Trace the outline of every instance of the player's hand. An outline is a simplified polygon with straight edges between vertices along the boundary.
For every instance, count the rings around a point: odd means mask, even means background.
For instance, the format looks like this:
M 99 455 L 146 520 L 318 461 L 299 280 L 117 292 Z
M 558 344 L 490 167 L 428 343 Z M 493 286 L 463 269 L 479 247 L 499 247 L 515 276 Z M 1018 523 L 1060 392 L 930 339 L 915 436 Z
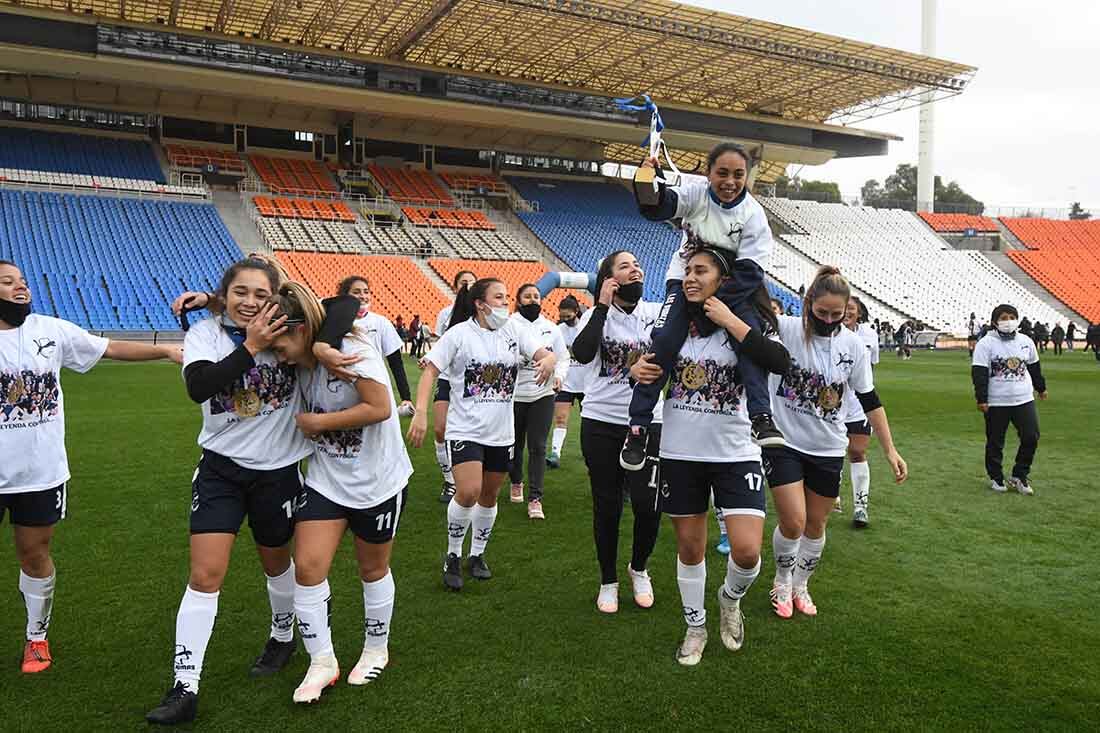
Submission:
M 1047 391 L 1043 391 L 1038 393 L 1038 396 L 1040 400 L 1044 401 L 1048 399 L 1048 395 Z
M 209 294 L 204 292 L 189 291 L 180 295 L 172 302 L 171 307 L 173 314 L 178 317 L 185 308 L 188 310 L 196 310 L 207 307 L 209 300 Z
M 643 353 L 630 369 L 630 375 L 633 380 L 642 384 L 651 384 L 657 381 L 663 373 L 663 369 L 658 365 L 652 362 L 655 355 L 651 353 Z
M 398 405 L 398 415 L 401 417 L 409 417 L 414 415 L 416 411 L 411 401 L 405 400 Z
M 419 359 L 417 363 L 419 368 L 422 370 L 425 369 L 428 363 L 427 356 L 425 355 Z
M 545 384 L 553 375 L 556 364 L 556 356 L 551 352 L 542 358 L 533 362 L 536 374 L 536 384 L 541 385 Z
M 658 158 L 654 156 L 655 157 L 648 157 L 641 163 L 640 167 L 645 168 L 659 168 L 659 162 Z
M 272 321 L 272 319 L 279 311 L 278 305 L 270 304 L 261 308 L 248 324 L 246 330 L 246 337 L 244 345 L 254 356 L 260 352 L 269 349 L 275 339 L 287 332 L 285 324 L 287 318 L 285 314 Z
M 410 423 L 407 433 L 407 437 L 410 443 L 416 448 L 420 448 L 423 444 L 427 428 L 427 418 L 425 413 L 418 411 L 413 417 Z
M 987 413 L 989 405 L 986 403 L 978 403 L 977 408 L 980 412 L 985 413 Z
M 555 392 L 559 392 L 562 386 L 562 381 L 560 377 L 554 376 L 552 384 L 552 387 Z
M 162 345 L 161 350 L 164 358 L 169 360 L 179 365 L 183 365 L 183 349 L 181 345 L 174 344 L 172 345 Z
M 886 457 L 892 468 L 897 485 L 903 483 L 908 477 L 908 473 L 907 464 L 897 452 L 896 450 L 891 450 Z
M 343 381 L 350 383 L 357 379 L 359 376 L 345 367 L 360 361 L 362 357 L 354 355 L 346 355 L 329 344 L 322 342 L 315 342 L 312 348 L 313 355 L 332 375 Z
M 723 329 L 727 329 L 734 325 L 735 320 L 739 320 L 732 312 L 727 305 L 715 296 L 709 296 L 703 305 L 704 313 L 711 322 Z
M 612 305 L 614 297 L 620 286 L 618 282 L 613 278 L 609 277 L 603 282 L 599 296 L 598 302 L 609 307 Z
M 321 426 L 322 416 L 316 413 L 300 413 L 294 417 L 300 431 L 308 438 L 313 440 L 324 431 Z

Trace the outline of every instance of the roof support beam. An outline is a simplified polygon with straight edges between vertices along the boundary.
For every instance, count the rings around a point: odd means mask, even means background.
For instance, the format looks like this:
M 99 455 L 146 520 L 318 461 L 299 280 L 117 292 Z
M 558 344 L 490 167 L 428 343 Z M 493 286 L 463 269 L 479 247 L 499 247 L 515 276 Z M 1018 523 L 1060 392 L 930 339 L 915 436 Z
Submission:
M 391 58 L 401 58 L 407 50 L 428 33 L 450 12 L 459 0 L 437 0 L 424 16 L 397 41 L 387 47 L 382 55 Z
M 357 23 L 347 34 L 341 46 L 342 51 L 354 53 L 358 53 L 377 27 L 392 14 L 398 10 L 403 0 L 376 0 L 365 10 Z
M 267 13 L 261 23 L 258 35 L 261 39 L 267 40 L 271 40 L 284 17 L 290 0 L 272 0 L 272 3 Z M 224 0 L 230 2 L 233 0 Z
M 301 44 L 307 46 L 318 46 L 331 27 L 339 20 L 347 7 L 352 4 L 353 0 L 322 0 L 321 4 L 304 29 L 299 39 Z
M 172 0 L 169 16 L 168 24 L 171 28 L 176 26 L 180 5 L 180 0 Z
M 222 0 L 220 4 L 218 12 L 213 29 L 217 33 L 225 33 L 230 20 L 231 20 L 235 7 L 235 0 Z M 179 0 L 174 0 L 174 7 L 178 6 Z

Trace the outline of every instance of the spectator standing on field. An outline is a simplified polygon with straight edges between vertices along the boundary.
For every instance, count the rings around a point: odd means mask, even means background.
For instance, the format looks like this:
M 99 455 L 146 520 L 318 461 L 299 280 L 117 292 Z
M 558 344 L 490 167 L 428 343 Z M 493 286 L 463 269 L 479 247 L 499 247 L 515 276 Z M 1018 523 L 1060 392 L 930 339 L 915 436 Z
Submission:
M 1071 321 L 1068 325 L 1066 331 L 1066 346 L 1067 350 L 1072 352 L 1076 333 L 1076 327 L 1075 323 Z
M 1063 351 L 1062 345 L 1066 334 L 1060 323 L 1057 323 L 1051 332 L 1051 339 L 1053 343 L 1054 351 L 1054 355 L 1061 355 Z

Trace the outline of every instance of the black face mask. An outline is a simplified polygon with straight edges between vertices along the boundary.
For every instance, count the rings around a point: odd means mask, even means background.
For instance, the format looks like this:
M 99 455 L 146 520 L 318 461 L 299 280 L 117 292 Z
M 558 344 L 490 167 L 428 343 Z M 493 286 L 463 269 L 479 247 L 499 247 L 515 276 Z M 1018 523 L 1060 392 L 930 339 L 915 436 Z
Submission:
M 534 322 L 539 317 L 541 310 L 541 304 L 537 303 L 527 303 L 519 306 L 518 311 L 527 321 Z
M 641 300 L 643 293 L 643 283 L 638 281 L 620 285 L 617 294 L 619 298 L 628 303 L 634 304 Z
M 842 321 L 838 321 L 830 323 L 820 318 L 810 310 L 810 317 L 814 333 L 819 336 L 827 337 L 833 335 L 839 331 L 842 325 Z
M 559 324 L 564 324 L 570 326 L 574 326 L 578 318 L 574 317 L 559 320 Z
M 24 303 L 20 303 L 0 299 L 0 319 L 17 328 L 23 325 L 26 318 L 32 311 L 32 306 L 30 302 Z

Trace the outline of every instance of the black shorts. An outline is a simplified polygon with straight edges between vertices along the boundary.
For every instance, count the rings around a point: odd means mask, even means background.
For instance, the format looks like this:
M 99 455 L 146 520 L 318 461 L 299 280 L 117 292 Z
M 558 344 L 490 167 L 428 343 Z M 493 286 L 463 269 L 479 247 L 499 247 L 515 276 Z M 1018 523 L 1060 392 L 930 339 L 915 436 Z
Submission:
M 67 498 L 66 483 L 54 488 L 36 491 L 7 494 L 0 494 L 0 522 L 2 522 L 6 511 L 10 512 L 12 525 L 29 527 L 46 527 L 54 525 L 66 516 Z
M 407 501 L 408 491 L 407 486 L 391 498 L 375 506 L 363 509 L 348 508 L 332 501 L 314 489 L 306 485 L 298 496 L 295 506 L 295 522 L 326 520 L 346 520 L 353 534 L 364 542 L 372 544 L 385 544 L 394 538 Z
M 459 440 L 461 441 L 449 441 L 452 468 L 462 463 L 474 461 L 483 463 L 483 471 L 494 472 L 507 472 L 511 470 L 514 453 L 514 445 L 504 446 L 487 446 L 471 441 Z
M 555 397 L 555 403 L 564 403 L 573 404 L 574 402 L 579 403 L 583 402 L 584 394 L 580 392 L 570 392 L 562 390 L 557 393 Z
M 803 481 L 806 488 L 822 497 L 835 498 L 839 496 L 841 477 L 844 461 L 844 457 L 825 457 L 806 454 L 788 447 L 767 448 L 763 449 L 763 467 L 770 487 L 776 487 Z
M 659 506 L 662 513 L 672 516 L 693 516 L 707 513 L 713 494 L 715 507 L 721 509 L 723 516 L 743 514 L 764 518 L 766 509 L 763 468 L 757 461 L 714 463 L 661 458 L 661 477 Z
M 246 515 L 255 543 L 265 547 L 283 547 L 293 536 L 294 509 L 295 502 L 302 489 L 301 476 L 296 463 L 282 468 L 264 471 L 244 468 L 225 456 L 204 449 L 193 479 L 190 530 L 192 534 L 217 533 L 237 533 Z
M 435 402 L 449 402 L 450 396 L 450 384 L 447 379 L 439 378 L 437 381 L 436 387 Z
M 846 424 L 847 433 L 849 436 L 854 435 L 864 435 L 868 436 L 872 435 L 872 429 L 869 421 L 865 418 L 865 420 L 848 422 Z

